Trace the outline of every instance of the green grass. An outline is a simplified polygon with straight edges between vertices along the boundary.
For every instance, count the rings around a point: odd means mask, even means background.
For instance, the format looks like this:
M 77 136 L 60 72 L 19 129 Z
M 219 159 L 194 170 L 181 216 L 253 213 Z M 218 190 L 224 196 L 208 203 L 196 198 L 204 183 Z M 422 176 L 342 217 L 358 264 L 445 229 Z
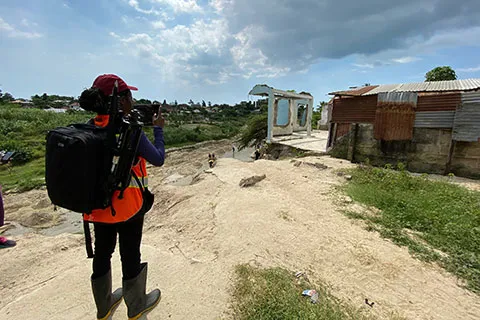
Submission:
M 238 265 L 236 269 L 236 280 L 234 285 L 232 306 L 235 319 L 244 320 L 259 320 L 322 319 L 328 320 L 345 319 L 372 319 L 333 297 L 323 286 L 313 286 L 301 278 L 299 282 L 292 273 L 282 268 L 259 269 L 248 265 Z M 316 304 L 312 304 L 309 297 L 300 295 L 304 289 L 315 289 L 319 294 L 319 300 Z
M 4 165 L 0 165 L 0 182 L 5 190 L 11 190 L 24 191 L 38 187 L 44 184 L 44 172 L 45 138 L 48 131 L 56 127 L 63 126 L 73 123 L 84 123 L 94 116 L 94 114 L 85 112 L 59 113 L 47 112 L 41 109 L 27 109 L 12 105 L 0 105 L 0 150 L 8 150 L 17 151 L 18 156 L 10 169 Z M 209 140 L 218 140 L 232 137 L 237 134 L 245 121 L 241 118 L 227 118 L 223 121 L 213 124 L 187 124 L 179 126 L 165 126 L 164 135 L 166 147 L 174 147 L 183 146 Z M 153 142 L 153 128 L 144 128 L 149 139 Z
M 45 177 L 45 167 L 43 158 L 39 158 L 32 161 L 24 165 L 20 166 L 10 166 L 4 165 L 0 166 L 0 179 L 4 192 L 13 189 L 19 192 L 27 191 L 32 189 L 40 187 L 45 184 L 44 175 Z
M 374 168 L 367 166 L 351 170 L 352 180 L 343 187 L 345 192 L 354 200 L 380 209 L 380 213 L 374 214 L 348 213 L 353 218 L 362 219 L 366 221 L 369 230 L 376 230 L 383 236 L 391 239 L 397 244 L 408 247 L 413 254 L 426 261 L 436 261 L 447 270 L 465 280 L 465 286 L 475 292 L 480 293 L 480 192 L 471 191 L 463 187 L 444 181 L 430 181 L 426 176 L 414 177 L 400 167 L 400 172 L 388 169 Z

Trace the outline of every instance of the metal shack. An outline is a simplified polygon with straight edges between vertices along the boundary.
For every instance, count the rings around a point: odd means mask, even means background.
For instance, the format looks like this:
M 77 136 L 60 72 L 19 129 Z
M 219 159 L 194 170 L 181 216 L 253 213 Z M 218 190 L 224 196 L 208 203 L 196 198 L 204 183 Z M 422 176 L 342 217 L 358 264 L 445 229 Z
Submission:
M 446 174 L 450 172 L 460 176 L 480 178 L 480 79 L 461 80 L 370 86 L 344 91 L 332 92 L 333 98 L 332 118 L 329 124 L 329 137 L 328 146 L 334 156 L 359 162 L 368 161 L 375 165 L 404 162 L 410 171 Z

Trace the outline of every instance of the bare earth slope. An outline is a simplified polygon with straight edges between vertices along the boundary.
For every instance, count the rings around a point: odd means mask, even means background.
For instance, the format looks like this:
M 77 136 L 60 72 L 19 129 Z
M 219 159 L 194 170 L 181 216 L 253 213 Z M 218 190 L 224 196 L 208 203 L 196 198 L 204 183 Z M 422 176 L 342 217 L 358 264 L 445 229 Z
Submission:
M 459 287 L 456 278 L 434 265 L 427 264 L 412 258 L 406 249 L 397 246 L 373 232 L 366 231 L 359 223 L 349 219 L 341 213 L 331 190 L 333 186 L 343 182 L 332 169 L 350 167 L 349 163 L 327 157 L 312 157 L 299 160 L 311 163 L 322 163 L 330 168 L 324 169 L 305 164 L 298 166 L 288 160 L 280 161 L 259 160 L 253 163 L 242 162 L 235 159 L 220 159 L 212 173 L 195 174 L 205 163 L 203 150 L 186 156 L 171 154 L 171 161 L 178 167 L 150 168 L 151 182 L 156 195 L 156 202 L 146 221 L 141 258 L 149 263 L 148 288 L 161 287 L 163 298 L 159 306 L 149 315 L 149 319 L 210 319 L 229 318 L 228 306 L 234 266 L 241 263 L 251 263 L 262 267 L 282 266 L 294 271 L 306 271 L 311 281 L 327 283 L 336 296 L 383 319 L 396 314 L 411 319 L 477 319 L 480 312 L 480 297 Z M 95 310 L 89 282 L 91 260 L 86 259 L 82 235 L 64 234 L 53 237 L 30 233 L 17 237 L 18 247 L 0 251 L 0 319 L 95 319 Z M 238 184 L 242 178 L 264 174 L 267 178 L 248 188 L 241 188 Z M 112 260 L 115 287 L 121 285 L 121 271 L 118 252 Z M 113 319 L 124 319 L 127 313 L 123 302 Z M 182 175 L 195 175 L 192 184 L 180 183 Z M 365 297 L 376 303 L 372 309 L 364 304 Z M 196 170 L 181 165 L 196 161 Z M 15 202 L 15 195 L 7 195 L 6 202 Z

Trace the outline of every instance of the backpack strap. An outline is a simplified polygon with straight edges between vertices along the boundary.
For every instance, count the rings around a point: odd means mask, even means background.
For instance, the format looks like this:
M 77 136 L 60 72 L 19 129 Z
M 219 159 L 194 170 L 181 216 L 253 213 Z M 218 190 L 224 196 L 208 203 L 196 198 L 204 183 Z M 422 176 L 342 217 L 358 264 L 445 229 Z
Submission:
M 85 238 L 85 242 L 87 254 L 87 258 L 93 258 L 94 256 L 92 245 L 92 240 L 88 221 L 84 221 L 83 223 Z

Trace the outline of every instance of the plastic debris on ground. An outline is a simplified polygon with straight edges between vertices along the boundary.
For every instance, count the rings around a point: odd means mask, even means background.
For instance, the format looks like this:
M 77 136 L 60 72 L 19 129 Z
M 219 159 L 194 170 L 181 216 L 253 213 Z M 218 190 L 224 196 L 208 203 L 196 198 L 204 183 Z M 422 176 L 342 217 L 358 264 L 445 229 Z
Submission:
M 315 304 L 316 303 L 318 302 L 319 296 L 317 291 L 315 290 L 304 290 L 302 293 L 303 296 L 308 296 L 310 297 L 310 301 Z

